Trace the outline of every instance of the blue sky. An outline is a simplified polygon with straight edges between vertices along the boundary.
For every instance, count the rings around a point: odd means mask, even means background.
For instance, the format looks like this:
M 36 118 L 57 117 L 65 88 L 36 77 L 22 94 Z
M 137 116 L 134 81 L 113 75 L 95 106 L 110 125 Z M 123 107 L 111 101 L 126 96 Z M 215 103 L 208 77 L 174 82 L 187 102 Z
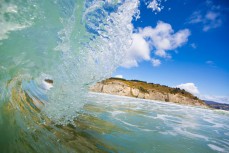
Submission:
M 183 88 L 203 99 L 207 99 L 222 102 L 229 102 L 229 23 L 228 19 L 229 15 L 229 1 L 225 0 L 218 1 L 214 0 L 169 0 L 158 3 L 154 0 L 152 0 L 146 4 L 142 1 L 140 5 L 140 18 L 133 21 L 134 31 L 133 38 L 133 44 L 124 60 L 124 62 L 116 71 L 112 76 L 121 75 L 127 79 L 135 79 L 162 84 L 170 86 Z M 161 10 L 157 8 L 162 8 Z

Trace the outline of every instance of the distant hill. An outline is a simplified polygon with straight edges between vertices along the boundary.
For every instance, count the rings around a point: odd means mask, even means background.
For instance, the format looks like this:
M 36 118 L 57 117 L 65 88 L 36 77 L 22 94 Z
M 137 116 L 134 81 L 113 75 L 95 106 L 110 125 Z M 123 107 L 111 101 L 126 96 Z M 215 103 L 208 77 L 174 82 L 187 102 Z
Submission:
M 180 104 L 191 105 L 208 107 L 208 105 L 206 105 L 204 101 L 200 100 L 199 98 L 184 90 L 179 88 L 174 88 L 163 85 L 151 83 L 143 82 L 145 81 L 133 80 L 127 80 L 119 78 L 111 78 L 106 80 L 105 80 L 98 83 L 91 87 L 90 90 L 95 92 L 99 92 L 117 95 L 133 97 L 145 99 L 156 100 L 168 102 L 172 102 Z
M 229 104 L 218 103 L 218 102 L 204 100 L 205 103 L 209 106 L 216 109 L 227 110 L 229 111 Z

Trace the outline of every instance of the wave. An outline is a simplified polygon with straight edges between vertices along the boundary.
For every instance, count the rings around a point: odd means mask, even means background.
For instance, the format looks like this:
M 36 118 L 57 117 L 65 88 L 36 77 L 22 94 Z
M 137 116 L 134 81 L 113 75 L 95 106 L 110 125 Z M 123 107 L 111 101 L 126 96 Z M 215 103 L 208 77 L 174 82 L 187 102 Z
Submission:
M 11 1 L 3 1 L 0 10 L 1 29 L 0 34 L 0 59 L 1 63 L 0 67 L 1 83 L 1 104 L 8 95 L 8 99 L 12 95 L 11 90 L 7 84 L 12 80 L 18 80 L 22 83 L 21 88 L 33 99 L 37 99 L 43 104 L 38 106 L 47 116 L 56 122 L 65 124 L 73 120 L 84 104 L 83 98 L 86 93 L 87 88 L 92 84 L 105 78 L 109 77 L 121 61 L 126 51 L 131 44 L 131 36 L 133 29 L 131 22 L 138 9 L 139 2 L 136 0 L 116 1 L 90 0 L 83 1 L 65 0 L 48 1 L 28 0 L 13 0 Z M 50 90 L 43 88 L 45 80 L 53 80 Z
M 1 133 L 0 144 L 1 151 L 6 152 L 71 152 L 73 143 L 78 149 L 83 149 L 82 146 L 86 146 L 91 149 L 101 143 L 91 137 L 87 139 L 78 128 L 78 133 L 74 127 L 85 124 L 76 123 L 77 116 L 82 116 L 88 87 L 94 83 L 110 76 L 114 70 L 118 67 L 131 43 L 131 37 L 133 29 L 132 22 L 135 15 L 139 13 L 138 8 L 139 4 L 139 0 L 56 0 L 52 1 L 26 0 L 2 0 L 0 6 L 0 23 L 1 27 L 0 32 L 0 129 Z M 75 142 L 71 142 L 69 136 L 66 141 L 64 136 L 67 132 L 76 132 L 73 137 L 80 140 Z M 62 145 L 67 145 L 69 149 L 67 149 Z M 61 145 L 58 141 L 62 141 Z

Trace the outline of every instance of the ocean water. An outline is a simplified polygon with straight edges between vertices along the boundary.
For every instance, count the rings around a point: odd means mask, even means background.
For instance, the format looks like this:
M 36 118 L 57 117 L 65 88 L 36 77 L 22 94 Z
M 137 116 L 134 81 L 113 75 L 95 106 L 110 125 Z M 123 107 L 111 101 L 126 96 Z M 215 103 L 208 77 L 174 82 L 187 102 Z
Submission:
M 220 110 L 213 110 L 162 102 L 110 95 L 94 93 L 89 93 L 85 98 L 85 104 L 74 121 L 66 125 L 60 124 L 56 124 L 46 117 L 41 115 L 39 111 L 30 108 L 30 112 L 23 112 L 23 120 L 13 119 L 17 115 L 14 111 L 6 109 L 3 117 L 12 117 L 5 119 L 1 119 L 1 152 L 130 152 L 163 153 L 167 152 L 172 153 L 227 153 L 229 149 L 229 112 Z M 32 107 L 31 103 L 25 106 L 20 107 Z
M 96 138 L 101 139 L 111 146 L 116 149 L 117 152 L 148 152 L 163 153 L 167 152 L 172 153 L 206 153 L 223 152 L 227 153 L 229 150 L 229 134 L 228 136 L 229 128 L 229 112 L 224 111 L 212 110 L 195 107 L 179 105 L 171 103 L 131 98 L 101 94 L 91 94 L 88 101 L 92 100 L 95 101 L 91 103 L 85 108 L 90 111 L 88 113 L 98 118 L 103 120 L 104 124 L 101 133 L 96 133 L 92 130 L 91 132 Z M 108 128 L 112 131 L 107 132 Z M 112 128 L 109 126 L 115 126 Z
M 192 107 L 180 106 L 168 103 L 153 102 L 144 100 L 98 94 L 88 93 L 88 88 L 96 82 L 109 77 L 121 62 L 132 42 L 131 38 L 133 30 L 132 21 L 139 17 L 139 0 L 55 0 L 51 1 L 43 0 L 0 0 L 0 152 L 3 153 L 62 152 L 196 152 L 228 152 L 229 140 L 228 113 L 223 111 L 216 111 Z M 151 1 L 145 0 L 146 6 Z
M 127 1 L 111 0 L 107 1 L 101 0 L 56 0 L 52 1 L 42 0 L 2 0 L 0 7 L 0 19 L 1 23 L 0 34 L 0 76 L 1 96 L 3 100 L 7 101 L 6 98 L 10 97 L 12 87 L 19 82 L 23 84 L 21 87 L 33 98 L 39 98 L 39 93 L 30 88 L 27 90 L 26 84 L 33 84 L 33 88 L 42 88 L 38 91 L 47 94 L 47 99 L 40 99 L 46 105 L 42 110 L 50 118 L 56 122 L 63 123 L 74 118 L 83 105 L 84 94 L 87 92 L 87 88 L 94 83 L 110 76 L 114 70 L 118 67 L 125 53 L 131 44 L 131 38 L 133 27 L 131 22 L 138 11 L 139 0 L 125 0 Z M 43 82 L 46 78 L 54 80 L 54 88 L 50 90 L 43 89 Z

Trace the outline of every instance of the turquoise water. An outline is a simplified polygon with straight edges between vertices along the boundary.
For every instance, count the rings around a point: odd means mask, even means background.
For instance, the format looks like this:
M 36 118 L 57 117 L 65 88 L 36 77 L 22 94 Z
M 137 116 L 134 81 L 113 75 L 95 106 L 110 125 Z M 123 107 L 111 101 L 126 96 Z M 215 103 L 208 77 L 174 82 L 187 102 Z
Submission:
M 5 108 L 3 117 L 9 117 L 6 119 L 1 119 L 1 152 L 131 152 L 162 153 L 166 152 L 175 153 L 227 153 L 229 149 L 229 112 L 225 111 L 213 110 L 162 102 L 108 95 L 104 94 L 90 93 L 85 99 L 85 104 L 74 121 L 66 125 L 56 124 L 44 116 L 37 110 L 30 108 L 26 110 L 21 106 L 21 113 L 15 118 L 14 113 L 17 113 L 9 108 Z M 27 108 L 33 105 L 27 103 Z
M 52 1 L 42 0 L 0 0 L 0 152 L 4 153 L 19 152 L 17 153 L 64 152 L 196 152 L 228 152 L 229 140 L 228 113 L 223 111 L 216 111 L 164 103 L 97 94 L 88 93 L 88 88 L 96 82 L 108 78 L 119 65 L 132 42 L 131 37 L 133 30 L 132 22 L 139 14 L 138 8 L 139 4 L 138 0 L 57 0 Z
M 52 1 L 28 0 L 1 0 L 0 11 L 0 19 L 1 23 L 0 36 L 0 76 L 1 96 L 3 100 L 8 95 L 10 89 L 16 81 L 27 82 L 33 81 L 36 87 L 40 88 L 45 79 L 53 79 L 55 88 L 46 92 L 48 100 L 42 102 L 46 104 L 43 110 L 49 118 L 58 122 L 67 122 L 76 116 L 75 114 L 82 108 L 83 104 L 82 100 L 86 92 L 88 87 L 94 83 L 110 76 L 119 65 L 128 48 L 131 44 L 131 35 L 133 30 L 132 21 L 138 9 L 138 0 L 131 0 L 123 1 L 113 0 L 109 1 L 97 0 L 56 0 Z M 35 94 L 34 97 L 40 97 Z
M 91 94 L 89 100 L 95 101 L 89 104 L 92 109 L 88 112 L 97 118 L 101 119 L 106 122 L 115 126 L 110 132 L 105 131 L 111 128 L 108 126 L 103 127 L 99 133 L 92 131 L 88 131 L 96 138 L 101 139 L 107 144 L 116 148 L 118 152 L 148 152 L 163 153 L 167 152 L 172 153 L 203 153 L 228 152 L 229 148 L 229 113 L 225 111 L 220 111 L 204 109 L 195 107 L 185 106 L 168 103 L 138 99 L 115 96 L 100 94 Z

